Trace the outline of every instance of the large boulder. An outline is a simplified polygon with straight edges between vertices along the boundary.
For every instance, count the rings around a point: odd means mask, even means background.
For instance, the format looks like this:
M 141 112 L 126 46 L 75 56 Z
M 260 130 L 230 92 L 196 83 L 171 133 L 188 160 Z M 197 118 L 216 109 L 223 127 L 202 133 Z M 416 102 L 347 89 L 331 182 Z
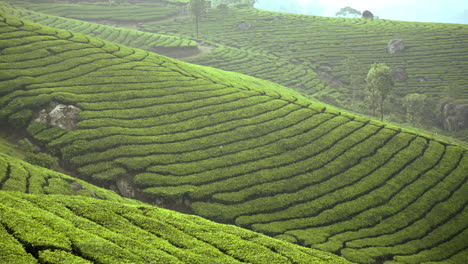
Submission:
M 68 130 L 72 130 L 76 128 L 76 120 L 78 113 L 82 111 L 78 107 L 71 105 L 67 105 L 56 103 L 51 103 L 48 109 L 44 109 L 40 110 L 38 116 L 34 121 L 49 125 L 50 126 L 57 127 Z
M 394 39 L 390 41 L 387 46 L 387 50 L 389 54 L 394 54 L 403 52 L 405 48 L 403 41 L 404 40 L 398 39 Z
M 243 31 L 251 29 L 253 26 L 252 24 L 248 22 L 242 21 L 237 27 L 241 30 L 245 30 Z
M 368 10 L 365 10 L 362 14 L 362 18 L 369 19 L 374 19 L 374 17 L 373 13 Z
M 468 102 L 462 102 L 462 103 L 450 101 L 449 102 L 445 102 L 441 105 L 442 117 L 442 124 L 444 128 L 449 131 L 455 131 L 463 129 L 468 129 Z
M 405 70 L 406 69 L 400 68 L 393 68 L 393 72 L 394 78 L 397 82 L 404 82 L 408 80 L 408 76 Z

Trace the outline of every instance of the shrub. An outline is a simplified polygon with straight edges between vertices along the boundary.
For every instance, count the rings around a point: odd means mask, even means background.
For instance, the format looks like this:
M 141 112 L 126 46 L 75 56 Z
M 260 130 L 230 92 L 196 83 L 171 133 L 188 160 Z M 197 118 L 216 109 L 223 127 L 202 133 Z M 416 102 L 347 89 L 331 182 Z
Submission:
M 57 159 L 45 153 L 27 153 L 25 160 L 25 161 L 34 165 L 35 165 L 51 169 L 54 169 L 58 167 L 58 163 Z
M 22 110 L 11 115 L 8 120 L 11 125 L 17 128 L 21 128 L 26 127 L 26 126 L 29 122 L 31 119 L 33 115 L 33 113 L 31 110 L 27 109 L 23 110 Z
M 17 143 L 20 149 L 27 152 L 31 152 L 33 153 L 39 151 L 39 148 L 29 141 L 29 139 L 26 138 L 19 140 Z

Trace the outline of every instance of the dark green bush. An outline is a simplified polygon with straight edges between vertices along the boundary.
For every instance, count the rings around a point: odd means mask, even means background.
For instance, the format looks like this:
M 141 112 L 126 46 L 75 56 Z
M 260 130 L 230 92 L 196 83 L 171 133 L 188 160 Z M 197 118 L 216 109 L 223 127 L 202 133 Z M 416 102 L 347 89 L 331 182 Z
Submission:
M 34 165 L 35 165 L 51 169 L 54 169 L 58 167 L 58 163 L 57 159 L 45 153 L 28 153 L 26 156 L 25 161 Z
M 20 149 L 27 152 L 31 152 L 33 153 L 38 151 L 39 150 L 38 147 L 33 144 L 29 139 L 25 138 L 20 140 L 17 143 Z
M 32 111 L 28 109 L 25 109 L 10 115 L 9 119 L 9 123 L 16 128 L 23 128 L 27 126 L 27 125 L 30 121 L 33 115 L 33 111 Z

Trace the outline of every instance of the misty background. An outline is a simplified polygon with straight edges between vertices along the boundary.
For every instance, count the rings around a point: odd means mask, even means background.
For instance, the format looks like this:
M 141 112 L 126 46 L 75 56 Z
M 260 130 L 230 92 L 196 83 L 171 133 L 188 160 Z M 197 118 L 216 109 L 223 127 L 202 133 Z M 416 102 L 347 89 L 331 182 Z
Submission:
M 254 7 L 258 8 L 273 11 L 323 16 L 329 16 L 333 17 L 341 8 L 349 6 L 362 12 L 368 10 L 381 19 L 387 19 L 407 21 L 428 22 L 453 23 L 468 24 L 468 2 L 465 0 L 447 0 L 443 1 L 437 0 L 381 0 L 377 1 L 373 0 L 337 0 L 333 1 L 325 0 L 292 0 L 288 1 L 280 0 L 258 0 Z

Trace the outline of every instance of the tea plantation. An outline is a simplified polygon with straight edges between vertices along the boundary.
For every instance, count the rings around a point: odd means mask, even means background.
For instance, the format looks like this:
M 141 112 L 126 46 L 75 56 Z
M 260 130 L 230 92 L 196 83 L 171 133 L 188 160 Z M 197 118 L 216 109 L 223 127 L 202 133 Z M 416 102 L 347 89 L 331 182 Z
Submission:
M 144 204 L 135 200 L 123 198 L 114 192 L 101 188 L 97 187 L 86 182 L 57 172 L 33 165 L 1 153 L 0 154 L 0 190 L 5 191 L 11 191 L 35 194 L 66 195 L 77 195 L 90 197 L 117 202 L 122 202 L 134 204 Z
M 236 227 L 218 224 L 196 217 L 153 207 L 135 200 L 123 198 L 112 192 L 62 174 L 28 164 L 0 153 L 0 263 L 16 264 L 41 263 L 59 264 L 68 263 L 209 263 L 291 263 L 344 264 L 349 262 L 336 256 L 315 250 L 301 247 Z
M 467 149 L 441 140 L 349 114 L 308 99 L 278 84 L 231 72 L 190 64 L 71 31 L 42 26 L 0 12 L 0 117 L 2 124 L 26 130 L 35 141 L 59 156 L 81 175 L 108 187 L 124 178 L 131 177 L 133 190 L 152 202 L 165 206 L 176 204 L 201 216 L 224 223 L 231 223 L 295 243 L 337 254 L 357 263 L 465 263 L 468 257 L 468 156 Z M 64 224 L 56 227 L 57 236 L 51 237 L 52 249 L 45 252 L 41 246 L 30 251 L 40 258 L 55 258 L 59 255 L 72 258 L 83 256 L 89 261 L 88 248 L 80 247 L 83 238 L 105 242 L 104 250 L 95 252 L 93 261 L 100 263 L 111 257 L 127 258 L 123 262 L 157 262 L 158 253 L 142 260 L 141 252 L 156 243 L 152 249 L 159 252 L 197 247 L 174 241 L 167 248 L 150 236 L 154 221 L 146 218 L 164 210 L 125 206 L 83 198 L 39 198 L 33 195 L 6 194 L 1 209 L 10 215 L 5 222 L 16 217 L 7 204 L 17 204 L 17 214 L 29 221 L 30 217 L 22 213 L 31 202 L 43 214 L 61 218 Z M 75 129 L 67 130 L 32 121 L 42 109 L 48 109 L 52 101 L 80 108 Z M 221 248 L 226 236 L 188 224 L 187 230 L 207 233 L 207 238 L 194 237 L 218 248 L 217 253 L 207 252 L 211 256 L 235 256 L 229 260 L 255 263 L 250 244 L 232 248 Z M 133 242 L 133 232 L 119 233 L 119 226 L 129 222 L 144 234 L 134 233 L 145 242 Z M 77 233 L 67 230 L 70 222 L 81 227 L 82 221 L 99 223 L 89 227 L 85 226 Z M 117 242 L 127 246 L 128 253 L 110 254 Z M 4 235 L 15 234 L 15 228 L 1 222 L 5 227 Z M 42 226 L 53 222 L 37 217 L 32 219 Z M 267 253 L 285 255 L 281 250 L 270 246 Z M 20 230 L 16 241 L 35 241 L 20 237 L 26 231 Z M 197 254 L 186 262 L 202 261 Z M 275 256 L 270 262 L 288 263 Z M 68 232 L 70 238 L 64 239 L 60 232 Z M 24 189 L 35 189 L 26 183 Z M 45 186 L 37 189 L 48 193 Z M 181 238 L 186 244 L 193 240 Z
M 468 25 L 405 22 L 384 20 L 346 19 L 319 17 L 268 12 L 256 9 L 245 9 L 231 8 L 229 9 L 212 9 L 202 20 L 200 28 L 203 39 L 229 46 L 275 56 L 292 64 L 314 69 L 318 73 L 331 75 L 332 80 L 328 82 L 346 96 L 350 94 L 345 85 L 349 82 L 349 75 L 344 64 L 346 58 L 352 55 L 361 66 L 360 72 L 355 72 L 364 78 L 372 63 L 382 62 L 396 68 L 405 69 L 409 79 L 397 83 L 397 93 L 402 94 L 417 92 L 435 96 L 442 96 L 448 86 L 468 86 L 468 78 L 465 73 L 468 69 Z M 185 19 L 174 21 L 164 20 L 145 23 L 144 28 L 151 31 L 189 36 L 193 33 L 193 22 Z M 391 54 L 387 53 L 387 43 L 393 39 L 403 39 L 405 48 L 402 53 Z M 210 54 L 193 62 L 209 65 L 216 64 L 220 58 L 215 54 Z M 239 67 L 239 72 L 248 74 L 249 72 Z M 464 89 L 464 98 L 468 98 L 468 90 Z M 229 62 L 230 54 L 223 57 Z M 268 65 L 264 65 L 264 70 L 268 72 Z M 299 83 L 307 88 L 310 87 L 305 83 Z M 271 77 L 276 74 L 271 70 Z M 247 65 L 242 66 L 248 69 Z
M 0 10 L 18 17 L 49 26 L 59 28 L 66 29 L 96 37 L 105 40 L 133 47 L 168 55 L 175 54 L 188 55 L 198 53 L 197 43 L 191 40 L 167 35 L 145 32 L 134 29 L 129 29 L 94 23 L 54 16 L 28 10 L 13 6 L 4 2 L 0 2 Z
M 407 77 L 396 83 L 396 94 L 402 96 L 411 93 L 422 93 L 434 98 L 444 97 L 449 87 L 467 87 L 468 79 L 466 73 L 468 69 L 468 26 L 456 24 L 422 23 L 395 21 L 379 19 L 373 20 L 317 17 L 270 12 L 251 8 L 212 8 L 200 19 L 200 40 L 214 44 L 219 47 L 215 51 L 200 57 L 187 59 L 191 62 L 237 72 L 273 81 L 311 95 L 339 100 L 345 106 L 352 96 L 353 90 L 360 91 L 364 86 L 350 87 L 350 73 L 347 69 L 346 59 L 352 57 L 358 66 L 352 73 L 364 79 L 371 65 L 375 62 L 381 62 L 404 72 Z M 156 18 L 147 21 L 144 15 L 140 21 L 142 29 L 153 32 L 190 38 L 194 37 L 195 28 L 191 17 L 179 15 L 165 19 Z M 94 8 L 84 4 L 78 8 L 76 4 L 39 3 L 35 4 L 18 1 L 13 2 L 24 7 L 60 16 L 85 18 L 87 12 L 79 10 Z M 387 53 L 387 44 L 394 39 L 403 39 L 404 49 L 401 53 L 391 54 Z M 112 13 L 112 21 L 119 22 L 119 13 L 113 8 L 109 8 L 107 12 Z M 324 81 L 334 89 L 317 84 L 320 80 Z M 132 5 L 128 10 L 129 17 L 133 9 L 138 9 L 138 5 Z M 464 89 L 461 97 L 468 99 L 468 90 Z M 146 8 L 141 6 L 139 10 Z

